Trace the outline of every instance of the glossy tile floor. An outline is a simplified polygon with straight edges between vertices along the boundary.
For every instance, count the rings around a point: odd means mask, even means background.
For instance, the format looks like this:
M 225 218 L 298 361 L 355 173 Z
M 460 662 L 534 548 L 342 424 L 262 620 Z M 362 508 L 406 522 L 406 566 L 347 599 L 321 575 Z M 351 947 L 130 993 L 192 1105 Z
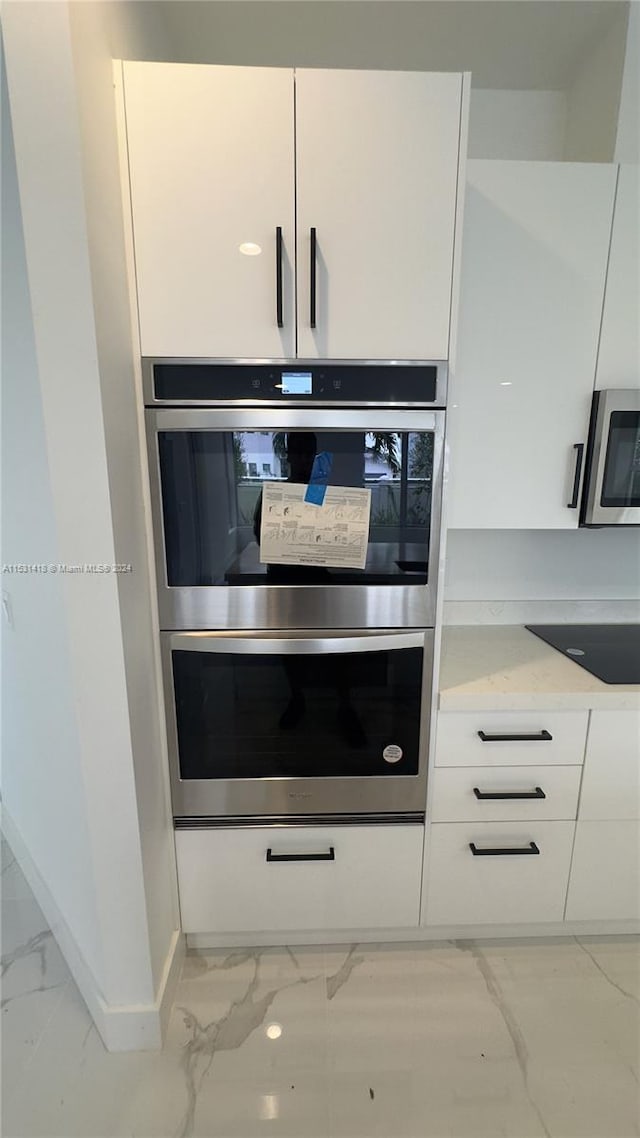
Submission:
M 417 946 L 255 950 L 187 956 L 164 1052 L 113 1055 L 105 1052 L 49 930 L 8 848 L 3 845 L 2 1054 L 3 1136 L 179 1138 L 250 1138 L 272 1135 L 282 1138 L 500 1138 L 629 1138 L 640 1133 L 638 1083 L 640 982 L 637 943 L 628 938 L 482 944 L 469 942 Z

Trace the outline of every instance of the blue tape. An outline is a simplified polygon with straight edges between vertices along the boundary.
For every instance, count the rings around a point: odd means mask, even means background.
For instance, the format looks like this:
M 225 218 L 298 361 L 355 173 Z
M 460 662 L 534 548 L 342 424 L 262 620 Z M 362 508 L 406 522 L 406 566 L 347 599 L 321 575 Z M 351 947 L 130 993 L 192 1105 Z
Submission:
M 323 505 L 332 466 L 332 455 L 328 452 L 321 452 L 315 456 L 309 482 L 303 499 L 306 503 L 319 506 Z
M 309 504 L 319 506 L 323 505 L 324 500 L 326 493 L 327 485 L 315 484 L 308 484 L 304 497 L 304 501 Z

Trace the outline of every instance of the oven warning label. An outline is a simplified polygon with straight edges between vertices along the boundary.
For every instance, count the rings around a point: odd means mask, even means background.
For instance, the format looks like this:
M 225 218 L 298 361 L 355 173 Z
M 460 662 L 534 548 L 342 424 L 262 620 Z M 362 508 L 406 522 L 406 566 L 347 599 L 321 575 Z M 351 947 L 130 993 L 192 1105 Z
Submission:
M 403 751 L 401 747 L 397 745 L 387 745 L 383 751 L 383 757 L 386 762 L 391 763 L 397 763 L 403 758 Z

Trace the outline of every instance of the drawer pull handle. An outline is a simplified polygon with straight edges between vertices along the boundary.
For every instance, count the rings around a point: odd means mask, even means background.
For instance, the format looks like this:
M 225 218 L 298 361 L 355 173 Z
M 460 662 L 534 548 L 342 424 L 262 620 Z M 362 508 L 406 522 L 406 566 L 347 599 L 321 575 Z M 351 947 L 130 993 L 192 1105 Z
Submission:
M 480 729 L 477 733 L 482 742 L 510 742 L 529 741 L 533 742 L 542 741 L 551 741 L 553 737 L 548 731 L 544 730 L 538 733 L 528 734 L 488 734 Z
M 520 856 L 533 855 L 540 855 L 540 850 L 535 842 L 530 842 L 526 847 L 498 848 L 489 847 L 487 848 L 478 848 L 474 842 L 470 842 L 469 847 L 474 856 L 505 856 L 516 855 Z
M 478 800 L 517 800 L 544 799 L 547 797 L 541 787 L 537 787 L 533 791 L 510 792 L 485 792 L 474 786 L 473 790 L 475 795 Z
M 295 862 L 318 861 L 335 861 L 335 851 L 334 847 L 330 847 L 328 852 L 320 853 L 274 853 L 270 847 L 266 852 L 266 862 Z

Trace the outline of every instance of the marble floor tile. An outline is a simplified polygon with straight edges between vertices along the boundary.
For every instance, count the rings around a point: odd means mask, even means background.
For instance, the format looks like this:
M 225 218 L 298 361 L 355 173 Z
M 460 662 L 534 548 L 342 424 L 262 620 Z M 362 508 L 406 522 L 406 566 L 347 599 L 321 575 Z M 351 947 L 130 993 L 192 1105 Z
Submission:
M 3 1087 L 13 1086 L 32 1057 L 43 1032 L 59 1005 L 70 977 L 67 966 L 39 908 L 31 894 L 24 896 L 24 888 L 17 875 L 13 874 L 13 884 L 18 887 L 8 892 L 22 894 L 20 899 L 2 894 L 0 940 L 1 950 L 0 985 L 0 1014 L 1 1052 L 0 1075 Z M 12 863 L 8 872 L 15 870 Z
M 33 896 L 17 861 L 6 842 L 2 841 L 0 888 L 0 895 L 3 900 L 16 900 L 29 899 Z
M 191 953 L 185 959 L 163 1051 L 107 1054 L 42 915 L 3 847 L 3 895 L 2 1132 L 5 1138 L 464 1138 L 632 1138 L 639 1133 L 640 970 L 637 939 L 601 938 L 393 945 L 361 945 Z

